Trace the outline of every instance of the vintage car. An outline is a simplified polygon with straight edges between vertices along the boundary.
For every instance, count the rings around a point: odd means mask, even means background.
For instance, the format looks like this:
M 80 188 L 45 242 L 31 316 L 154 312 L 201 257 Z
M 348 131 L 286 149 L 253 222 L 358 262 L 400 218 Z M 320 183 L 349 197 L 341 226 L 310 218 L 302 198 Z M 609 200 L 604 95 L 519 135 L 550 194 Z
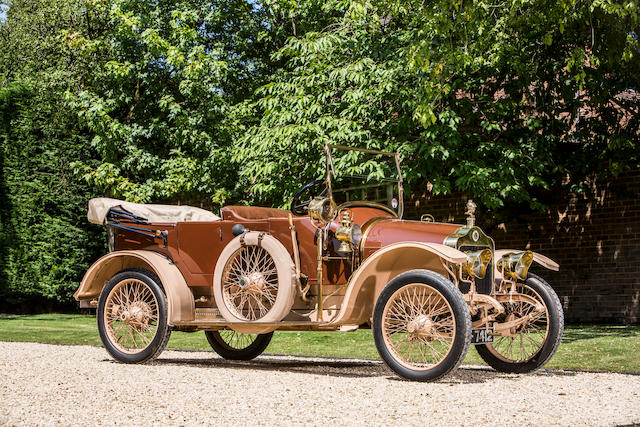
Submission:
M 96 308 L 99 333 L 107 351 L 117 360 L 128 363 L 146 362 L 158 356 L 167 344 L 171 331 L 203 331 L 212 347 L 221 357 L 246 361 L 263 353 L 275 331 L 353 331 L 359 328 L 372 328 L 375 344 L 383 361 L 402 378 L 423 381 L 438 379 L 455 369 L 464 359 L 470 344 L 474 344 L 481 357 L 497 371 L 524 373 L 538 369 L 552 357 L 560 342 L 563 330 L 563 312 L 557 295 L 543 279 L 527 271 L 533 262 L 556 271 L 559 266 L 547 257 L 527 250 L 495 249 L 493 240 L 474 224 L 475 204 L 467 203 L 467 224 L 438 223 L 428 214 L 419 221 L 403 220 L 403 184 L 398 154 L 325 145 L 326 171 L 323 178 L 304 185 L 292 199 L 291 210 L 246 206 L 225 206 L 220 217 L 204 209 L 186 206 L 145 205 L 104 198 L 90 200 L 88 218 L 93 223 L 107 225 L 109 253 L 90 266 L 74 296 L 81 307 Z M 390 160 L 396 175 L 374 184 L 364 176 L 365 184 L 339 188 L 335 165 L 337 153 L 373 155 Z

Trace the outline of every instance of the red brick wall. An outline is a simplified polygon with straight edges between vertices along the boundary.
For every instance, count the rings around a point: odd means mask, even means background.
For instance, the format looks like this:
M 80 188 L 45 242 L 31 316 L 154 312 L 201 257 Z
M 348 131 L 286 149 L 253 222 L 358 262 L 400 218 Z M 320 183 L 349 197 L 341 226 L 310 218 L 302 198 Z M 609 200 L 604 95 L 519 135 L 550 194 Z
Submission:
M 588 193 L 569 195 L 564 202 L 553 206 L 545 213 L 528 214 L 517 221 L 501 224 L 487 231 L 494 239 L 498 248 L 528 249 L 545 254 L 560 264 L 560 272 L 554 272 L 536 267 L 531 269 L 546 279 L 557 292 L 564 306 L 566 319 L 571 322 L 612 322 L 619 323 L 640 322 L 640 171 L 634 171 L 606 184 L 592 183 Z M 462 193 L 445 197 L 424 195 L 418 199 L 407 201 L 406 218 L 418 218 L 423 213 L 431 213 L 439 221 L 464 223 L 465 219 L 464 212 L 467 199 Z M 482 219 L 483 213 L 479 211 L 476 215 L 478 225 L 488 224 Z

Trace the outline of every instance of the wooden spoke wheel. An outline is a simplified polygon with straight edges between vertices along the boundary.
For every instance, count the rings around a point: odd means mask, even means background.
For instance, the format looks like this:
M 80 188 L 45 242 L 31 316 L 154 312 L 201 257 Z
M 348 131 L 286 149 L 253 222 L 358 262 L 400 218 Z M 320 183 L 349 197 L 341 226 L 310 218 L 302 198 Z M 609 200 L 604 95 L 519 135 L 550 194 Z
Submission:
M 158 356 L 165 347 L 170 335 L 170 331 L 167 322 L 167 302 L 158 278 L 150 272 L 136 269 L 123 271 L 113 276 L 104 288 L 100 296 L 97 315 L 99 334 L 106 349 L 115 359 L 127 363 L 137 363 L 146 361 Z
M 461 293 L 449 280 L 438 274 L 425 270 L 414 270 L 396 277 L 387 285 L 378 298 L 374 311 L 374 337 L 379 353 L 388 366 L 401 376 L 411 380 L 428 381 L 438 379 L 457 367 L 466 354 L 470 342 L 471 326 L 470 315 Z
M 500 371 L 522 373 L 530 372 L 543 366 L 553 355 L 557 349 L 561 340 L 564 325 L 562 309 L 558 297 L 550 286 L 542 279 L 531 273 L 525 283 L 516 283 L 516 296 L 504 296 L 502 303 L 506 311 L 496 319 L 496 334 L 493 344 L 480 345 L 476 348 L 481 357 L 491 366 Z M 526 298 L 518 298 L 521 294 Z
M 206 338 L 211 346 L 221 357 L 231 360 L 250 360 L 261 354 L 269 344 L 273 335 L 273 332 L 265 334 L 245 334 L 230 330 L 223 330 L 219 331 L 205 331 Z

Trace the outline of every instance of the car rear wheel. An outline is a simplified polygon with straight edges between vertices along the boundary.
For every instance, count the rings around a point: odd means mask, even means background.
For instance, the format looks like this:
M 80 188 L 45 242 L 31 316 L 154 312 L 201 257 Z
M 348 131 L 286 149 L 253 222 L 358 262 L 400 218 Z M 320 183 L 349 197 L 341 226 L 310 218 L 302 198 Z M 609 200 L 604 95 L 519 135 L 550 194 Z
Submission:
M 531 273 L 525 282 L 516 284 L 516 292 L 529 298 L 506 297 L 502 303 L 506 312 L 496 319 L 496 332 L 501 334 L 494 337 L 494 343 L 476 346 L 477 351 L 485 362 L 495 369 L 502 372 L 521 373 L 531 372 L 541 367 L 549 361 L 558 348 L 562 337 L 564 325 L 563 311 L 558 297 L 551 287 L 541 278 Z M 500 323 L 514 325 L 500 331 Z
M 469 310 L 460 291 L 445 276 L 426 270 L 414 270 L 399 275 L 388 283 L 379 296 L 374 309 L 373 324 L 374 339 L 379 353 L 385 363 L 397 374 L 407 379 L 419 381 L 431 381 L 439 379 L 457 367 L 465 357 L 471 340 L 471 322 Z
M 234 360 L 251 360 L 263 353 L 269 344 L 274 332 L 263 334 L 245 334 L 230 330 L 222 330 L 220 331 L 205 331 L 206 338 L 215 352 L 225 359 Z
M 141 269 L 132 269 L 120 272 L 113 276 L 104 287 L 100 295 L 97 312 L 97 318 L 99 334 L 105 348 L 116 360 L 126 363 L 140 363 L 154 359 L 163 351 L 169 339 L 171 331 L 168 325 L 167 310 L 167 299 L 160 285 L 160 280 L 151 272 Z

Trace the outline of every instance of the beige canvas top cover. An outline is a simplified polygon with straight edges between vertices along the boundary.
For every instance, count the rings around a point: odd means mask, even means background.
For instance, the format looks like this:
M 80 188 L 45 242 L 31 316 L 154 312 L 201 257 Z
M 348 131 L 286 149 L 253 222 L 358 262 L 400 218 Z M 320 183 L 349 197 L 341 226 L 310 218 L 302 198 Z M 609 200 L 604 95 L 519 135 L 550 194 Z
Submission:
M 221 219 L 220 217 L 207 210 L 190 206 L 163 205 L 157 204 L 138 204 L 110 198 L 92 198 L 88 204 L 88 213 L 87 215 L 89 222 L 101 225 L 105 223 L 106 216 L 110 208 L 115 207 L 124 210 L 137 216 L 144 217 L 150 222 L 167 222 L 171 223 L 180 222 L 200 222 L 217 221 Z

